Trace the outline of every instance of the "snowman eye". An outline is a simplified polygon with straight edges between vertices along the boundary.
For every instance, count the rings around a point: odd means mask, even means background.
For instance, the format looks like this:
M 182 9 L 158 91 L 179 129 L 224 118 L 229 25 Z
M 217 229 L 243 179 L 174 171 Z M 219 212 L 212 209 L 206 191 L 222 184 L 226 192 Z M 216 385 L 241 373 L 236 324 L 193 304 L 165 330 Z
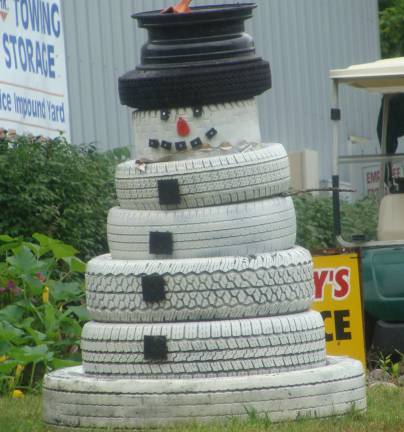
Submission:
M 166 121 L 168 121 L 170 117 L 170 111 L 168 110 L 163 110 L 161 111 L 160 112 L 160 116 L 161 120 Z
M 196 118 L 200 118 L 202 116 L 203 112 L 203 108 L 201 107 L 194 107 L 193 110 L 193 116 Z

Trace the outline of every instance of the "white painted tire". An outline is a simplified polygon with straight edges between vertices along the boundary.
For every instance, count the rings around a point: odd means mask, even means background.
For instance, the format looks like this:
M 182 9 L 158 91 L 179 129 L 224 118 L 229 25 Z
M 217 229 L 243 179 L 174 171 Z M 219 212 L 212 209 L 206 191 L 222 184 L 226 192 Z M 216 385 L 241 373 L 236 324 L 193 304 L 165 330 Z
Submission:
M 288 157 L 285 148 L 280 144 L 273 144 L 259 150 L 207 158 L 149 164 L 145 165 L 145 172 L 138 169 L 135 161 L 129 161 L 119 165 L 116 172 L 116 189 L 120 206 L 126 209 L 149 210 L 191 208 L 204 207 L 242 202 L 259 199 L 266 198 L 286 192 L 290 185 L 290 174 Z M 180 203 L 175 205 L 160 205 L 158 181 L 178 181 Z
M 100 256 L 90 261 L 87 266 L 86 281 L 87 308 L 92 319 L 103 322 L 161 322 L 229 319 L 270 316 L 301 312 L 310 309 L 314 293 L 312 263 L 310 252 L 300 247 L 296 247 L 292 249 L 259 255 L 251 258 L 236 257 L 206 258 L 202 259 L 134 261 L 112 260 L 110 255 Z M 143 296 L 142 277 L 158 275 L 164 281 L 165 299 L 157 302 L 146 302 Z
M 245 256 L 291 248 L 295 244 L 296 236 L 296 217 L 292 198 L 276 198 L 231 205 L 182 210 L 156 211 L 127 210 L 119 208 L 110 209 L 108 220 L 108 241 L 112 257 L 116 259 L 139 260 L 143 259 L 170 258 L 174 259 L 211 257 L 216 256 Z M 156 232 L 160 235 L 166 233 L 172 234 L 172 253 L 150 253 L 149 241 L 151 232 Z
M 321 315 L 316 310 L 302 313 L 277 317 L 236 320 L 141 324 L 127 324 L 88 322 L 83 329 L 81 343 L 84 372 L 100 376 L 129 376 L 140 379 L 214 377 L 253 375 L 319 367 L 324 365 L 326 360 L 324 325 Z M 167 354 L 165 360 L 146 359 L 144 337 L 164 337 Z
M 44 421 L 49 424 L 70 427 L 132 428 L 158 427 L 181 423 L 227 421 L 230 417 L 247 418 L 250 411 L 273 422 L 293 420 L 303 417 L 325 417 L 344 414 L 356 410 L 361 411 L 366 409 L 366 392 L 364 372 L 361 363 L 353 359 L 329 357 L 326 366 L 313 369 L 275 374 L 236 377 L 217 379 L 140 380 L 100 378 L 85 375 L 81 367 L 70 368 L 54 372 L 45 377 L 43 389 Z

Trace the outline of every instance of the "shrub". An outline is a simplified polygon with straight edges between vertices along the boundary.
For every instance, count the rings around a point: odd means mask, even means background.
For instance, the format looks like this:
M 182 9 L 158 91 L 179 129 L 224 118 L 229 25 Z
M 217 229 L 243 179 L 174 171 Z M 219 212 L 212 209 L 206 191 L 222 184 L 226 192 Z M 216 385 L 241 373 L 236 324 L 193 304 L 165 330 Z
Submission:
M 320 249 L 336 247 L 333 231 L 333 217 L 332 200 L 328 197 L 315 197 L 308 194 L 302 196 L 294 197 L 294 201 L 297 215 L 298 230 L 297 235 L 297 243 L 312 251 Z M 341 212 L 342 232 L 343 236 L 346 240 L 350 240 L 353 234 L 363 234 L 368 238 L 373 239 L 376 237 L 378 210 L 378 205 L 377 200 L 373 197 L 369 196 L 352 204 L 341 202 Z
M 116 204 L 114 181 L 115 164 L 129 157 L 128 149 L 119 149 L 101 154 L 90 146 L 71 146 L 63 139 L 48 140 L 23 136 L 15 138 L 4 133 L 0 139 L 0 232 L 13 236 L 21 236 L 28 239 L 32 232 L 40 232 L 71 244 L 81 252 L 82 258 L 87 259 L 107 251 L 106 224 L 108 209 Z
M 85 260 L 108 251 L 106 225 L 108 210 L 116 204 L 114 177 L 116 164 L 130 157 L 128 149 L 118 149 L 105 153 L 99 153 L 91 146 L 74 146 L 67 144 L 63 139 L 47 140 L 24 137 L 11 138 L 0 131 L 0 232 L 13 236 L 21 236 L 29 240 L 31 232 L 40 232 L 71 244 L 81 252 L 81 257 Z M 298 231 L 298 244 L 312 250 L 336 246 L 333 238 L 332 201 L 329 197 L 322 198 L 305 195 L 294 198 L 297 213 Z M 352 234 L 362 233 L 374 238 L 377 224 L 377 202 L 370 197 L 352 204 L 342 203 L 342 220 L 344 236 L 349 239 Z
M 84 287 L 83 274 L 86 265 L 76 257 L 77 252 L 73 247 L 43 235 L 34 234 L 35 242 L 25 242 L 20 239 L 7 236 L 0 236 L 0 252 L 4 258 L 0 260 L 0 393 L 11 393 L 16 389 L 32 389 L 36 381 L 42 378 L 43 373 L 49 368 L 53 369 L 75 364 L 80 359 L 79 342 L 82 324 L 88 319 L 84 301 Z
M 342 232 L 345 239 L 350 240 L 353 234 L 362 234 L 369 240 L 375 240 L 377 236 L 377 228 L 379 203 L 375 195 L 371 195 L 351 204 L 342 202 L 341 214 L 342 220 Z
M 334 246 L 332 216 L 332 203 L 330 199 L 324 198 L 316 198 L 308 194 L 303 196 L 294 197 L 294 201 L 297 217 L 297 243 L 311 250 L 330 247 Z

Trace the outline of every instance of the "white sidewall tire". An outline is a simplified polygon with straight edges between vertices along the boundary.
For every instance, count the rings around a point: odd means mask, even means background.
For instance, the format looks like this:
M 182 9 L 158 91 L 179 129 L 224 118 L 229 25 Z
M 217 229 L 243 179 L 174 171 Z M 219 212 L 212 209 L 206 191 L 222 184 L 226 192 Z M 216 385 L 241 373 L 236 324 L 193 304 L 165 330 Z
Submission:
M 306 369 L 323 366 L 326 358 L 324 324 L 320 313 L 313 311 L 269 318 L 196 322 L 139 324 L 126 324 L 89 322 L 84 326 L 81 343 L 84 372 L 100 376 L 130 376 L 138 379 L 216 377 L 251 375 Z M 168 354 L 165 360 L 151 361 L 145 358 L 145 348 L 144 337 L 164 337 Z
M 136 261 L 113 260 L 110 255 L 97 257 L 88 263 L 86 277 L 86 288 L 87 306 L 91 319 L 104 322 L 161 322 L 229 319 L 270 316 L 302 312 L 310 308 L 314 295 L 312 261 L 310 252 L 300 247 L 246 258 L 240 257 L 220 257 L 199 259 Z M 164 280 L 165 300 L 153 303 L 143 301 L 142 277 L 156 275 Z
M 148 210 L 194 208 L 236 203 L 265 198 L 287 192 L 290 186 L 290 173 L 288 156 L 282 144 L 274 144 L 258 150 L 208 158 L 146 164 L 143 171 L 138 168 L 135 161 L 129 161 L 119 165 L 116 171 L 116 189 L 119 202 L 121 207 L 127 209 Z M 176 205 L 161 205 L 159 200 L 158 181 L 177 180 L 179 188 L 180 203 Z
M 219 256 L 245 256 L 291 248 L 295 244 L 296 236 L 296 216 L 292 198 L 275 198 L 239 204 L 193 209 L 165 211 L 153 211 L 127 210 L 119 208 L 110 209 L 108 220 L 108 240 L 111 254 L 114 259 L 122 259 L 135 260 L 160 258 L 165 259 L 197 258 Z M 171 255 L 158 255 L 150 252 L 149 241 L 151 232 L 166 233 L 171 233 L 173 241 L 173 251 Z
M 46 376 L 43 387 L 44 409 L 44 421 L 49 424 L 70 427 L 137 428 L 156 427 L 181 423 L 225 421 L 232 417 L 247 419 L 249 412 L 254 412 L 257 416 L 267 418 L 272 422 L 295 420 L 302 417 L 326 417 L 343 414 L 357 410 L 362 411 L 366 409 L 366 389 L 364 372 L 361 363 L 353 359 L 329 357 L 326 366 L 314 369 L 276 374 L 226 378 L 203 379 L 153 380 L 105 379 L 84 375 L 82 367 L 70 368 L 54 372 Z

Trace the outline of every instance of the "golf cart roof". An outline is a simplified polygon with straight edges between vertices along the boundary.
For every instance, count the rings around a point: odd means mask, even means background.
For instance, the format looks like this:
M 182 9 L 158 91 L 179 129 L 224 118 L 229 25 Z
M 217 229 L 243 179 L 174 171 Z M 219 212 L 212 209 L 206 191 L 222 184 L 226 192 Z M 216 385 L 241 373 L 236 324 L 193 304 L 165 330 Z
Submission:
M 353 65 L 345 69 L 330 70 L 330 78 L 340 83 L 344 83 L 355 87 L 364 89 L 368 91 L 383 93 L 383 94 L 404 92 L 404 57 L 398 57 L 389 59 L 381 60 L 365 64 Z

